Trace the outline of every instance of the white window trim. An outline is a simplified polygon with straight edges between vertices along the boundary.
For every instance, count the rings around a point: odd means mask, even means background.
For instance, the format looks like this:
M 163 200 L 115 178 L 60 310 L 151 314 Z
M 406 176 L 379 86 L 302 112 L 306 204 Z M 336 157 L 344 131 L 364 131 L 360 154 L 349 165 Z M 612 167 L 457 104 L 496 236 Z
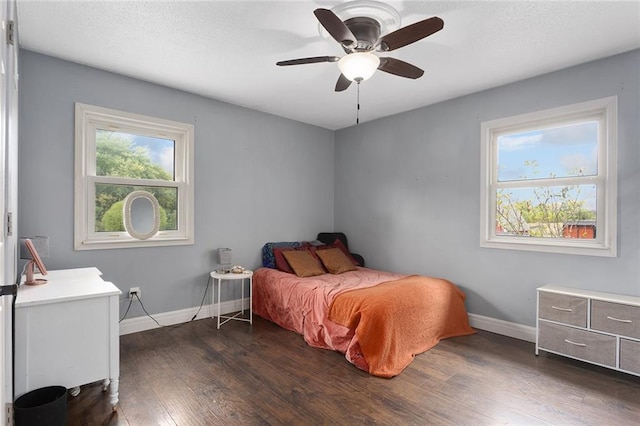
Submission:
M 489 121 L 481 123 L 481 176 L 480 247 L 491 248 L 610 257 L 616 257 L 617 251 L 617 97 L 613 96 L 586 102 Z M 496 201 L 497 171 L 495 144 L 497 137 L 502 134 L 547 127 L 553 123 L 567 123 L 573 120 L 582 120 L 589 116 L 597 117 L 602 125 L 600 138 L 604 143 L 599 144 L 598 161 L 598 175 L 588 179 L 598 185 L 597 196 L 598 212 L 596 222 L 597 235 L 595 240 L 570 239 L 553 239 L 496 235 L 496 213 L 495 209 Z M 552 184 L 569 185 L 585 179 L 568 177 L 562 179 L 526 181 L 511 184 L 524 186 Z
M 179 245 L 189 245 L 194 243 L 194 129 L 193 125 L 79 103 L 75 103 L 75 146 L 74 245 L 75 250 L 86 250 Z M 95 232 L 95 186 L 97 182 L 151 186 L 174 187 L 178 189 L 178 230 L 158 232 L 154 237 L 144 240 L 134 238 L 126 232 Z M 126 132 L 175 140 L 175 181 L 145 180 L 96 176 L 96 160 L 95 131 L 99 128 Z

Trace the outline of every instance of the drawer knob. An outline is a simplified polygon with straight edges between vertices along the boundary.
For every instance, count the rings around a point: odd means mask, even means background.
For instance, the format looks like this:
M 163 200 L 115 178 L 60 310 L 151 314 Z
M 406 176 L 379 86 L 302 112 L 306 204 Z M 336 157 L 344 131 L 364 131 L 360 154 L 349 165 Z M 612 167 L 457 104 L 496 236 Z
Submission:
M 572 340 L 565 339 L 564 341 L 567 343 L 577 346 L 584 347 L 588 346 L 587 345 L 583 343 L 579 343 L 571 341 Z
M 621 319 L 609 316 L 606 317 L 606 318 L 613 321 L 624 323 L 632 323 L 632 320 L 625 319 Z
M 555 309 L 561 311 L 568 312 L 572 312 L 572 309 L 568 308 L 564 308 L 555 306 L 552 305 L 552 309 Z

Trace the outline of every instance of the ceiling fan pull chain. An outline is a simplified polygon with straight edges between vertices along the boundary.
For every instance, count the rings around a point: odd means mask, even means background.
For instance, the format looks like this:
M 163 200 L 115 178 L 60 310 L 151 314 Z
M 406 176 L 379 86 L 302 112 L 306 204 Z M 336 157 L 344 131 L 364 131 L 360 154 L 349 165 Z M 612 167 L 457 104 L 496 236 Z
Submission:
M 359 120 L 360 104 L 360 81 L 357 81 L 357 109 L 356 124 L 359 124 Z

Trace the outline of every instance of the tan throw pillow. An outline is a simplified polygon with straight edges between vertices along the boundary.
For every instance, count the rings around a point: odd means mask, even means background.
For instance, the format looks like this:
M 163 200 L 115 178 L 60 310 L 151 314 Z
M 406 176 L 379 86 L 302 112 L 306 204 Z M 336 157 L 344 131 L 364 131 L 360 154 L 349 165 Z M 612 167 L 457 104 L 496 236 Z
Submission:
M 316 260 L 308 250 L 302 250 L 298 251 L 284 251 L 282 254 L 298 277 L 307 277 L 321 275 L 325 273 L 318 261 Z
M 320 259 L 327 270 L 333 274 L 338 274 L 349 271 L 357 270 L 356 266 L 352 262 L 339 248 L 333 248 L 331 249 L 319 250 L 315 253 Z

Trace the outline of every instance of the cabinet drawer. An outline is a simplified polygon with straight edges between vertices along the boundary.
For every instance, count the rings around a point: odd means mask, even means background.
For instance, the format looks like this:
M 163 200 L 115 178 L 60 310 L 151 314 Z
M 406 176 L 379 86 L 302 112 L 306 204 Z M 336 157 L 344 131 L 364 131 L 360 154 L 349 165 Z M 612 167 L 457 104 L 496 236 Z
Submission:
M 587 299 L 585 298 L 548 292 L 539 292 L 539 318 L 555 321 L 586 328 L 587 324 Z
M 612 367 L 616 367 L 616 337 L 588 331 L 576 329 L 543 321 L 539 321 L 539 336 L 538 343 L 540 348 L 567 355 L 584 360 Z
M 591 328 L 593 329 L 640 339 L 640 307 L 616 303 L 593 300 L 591 311 Z
M 625 339 L 620 339 L 620 369 L 640 374 L 640 342 L 637 342 Z

